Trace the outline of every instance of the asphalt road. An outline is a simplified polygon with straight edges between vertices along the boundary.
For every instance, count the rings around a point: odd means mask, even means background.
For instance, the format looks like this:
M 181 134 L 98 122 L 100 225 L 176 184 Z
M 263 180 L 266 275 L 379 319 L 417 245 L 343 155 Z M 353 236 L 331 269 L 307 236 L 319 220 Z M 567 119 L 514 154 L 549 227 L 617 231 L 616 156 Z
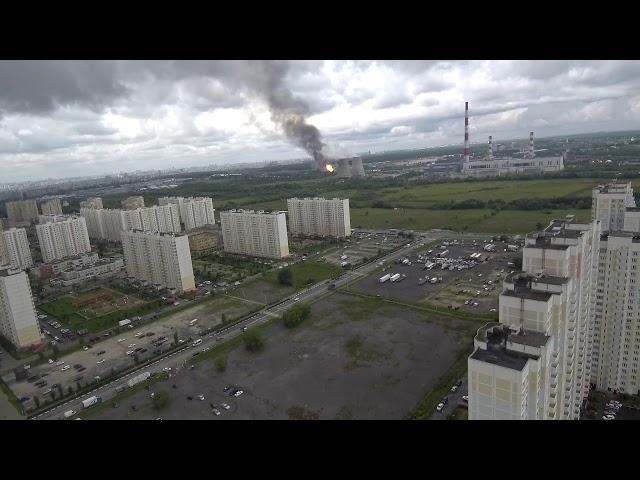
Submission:
M 297 292 L 278 304 L 268 307 L 233 325 L 221 330 L 216 334 L 212 334 L 202 339 L 202 343 L 195 347 L 189 347 L 169 355 L 144 366 L 127 375 L 121 377 L 80 397 L 70 400 L 64 404 L 39 415 L 33 419 L 43 420 L 62 419 L 64 412 L 69 410 L 82 411 L 81 401 L 95 395 L 101 396 L 104 403 L 117 394 L 114 389 L 131 378 L 145 371 L 160 373 L 166 367 L 176 368 L 191 359 L 196 348 L 201 351 L 219 344 L 223 341 L 232 339 L 240 335 L 245 327 L 260 325 L 275 317 L 279 317 L 287 309 L 296 303 L 303 302 L 318 298 L 323 295 L 331 295 L 334 290 L 328 290 L 328 282 L 324 281 Z M 440 235 L 431 235 L 427 237 L 421 237 L 409 244 L 382 257 L 354 269 L 345 272 L 333 282 L 337 288 L 367 275 L 377 268 L 379 262 L 393 260 L 398 257 L 405 255 L 419 245 L 436 239 Z
M 461 396 L 468 395 L 468 376 L 464 375 L 460 380 L 462 380 L 462 385 L 454 392 L 449 391 L 446 395 L 449 398 L 447 403 L 441 412 L 435 410 L 429 420 L 446 420 L 448 415 L 454 411 L 458 405 L 464 403 Z M 454 386 L 451 384 L 450 388 Z

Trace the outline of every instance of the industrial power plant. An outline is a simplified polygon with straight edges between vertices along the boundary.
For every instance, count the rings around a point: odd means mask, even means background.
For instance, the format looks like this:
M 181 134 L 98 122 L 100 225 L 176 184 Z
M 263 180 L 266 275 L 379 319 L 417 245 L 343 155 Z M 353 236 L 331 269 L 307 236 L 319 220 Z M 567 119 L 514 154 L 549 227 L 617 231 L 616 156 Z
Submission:
M 365 173 L 362 160 L 360 157 L 355 156 L 351 158 L 343 158 L 337 160 L 337 167 L 335 170 L 335 174 L 337 178 L 361 178 L 365 177 Z
M 529 133 L 529 146 L 527 150 L 522 152 L 522 157 L 515 157 L 507 156 L 501 157 L 496 155 L 492 136 L 489 136 L 488 149 L 486 157 L 478 160 L 472 160 L 470 156 L 469 135 L 469 113 L 468 102 L 465 102 L 465 122 L 464 145 L 464 155 L 460 166 L 460 170 L 463 176 L 470 177 L 515 175 L 549 173 L 564 170 L 564 156 L 554 157 L 537 157 L 534 148 L 534 132 Z

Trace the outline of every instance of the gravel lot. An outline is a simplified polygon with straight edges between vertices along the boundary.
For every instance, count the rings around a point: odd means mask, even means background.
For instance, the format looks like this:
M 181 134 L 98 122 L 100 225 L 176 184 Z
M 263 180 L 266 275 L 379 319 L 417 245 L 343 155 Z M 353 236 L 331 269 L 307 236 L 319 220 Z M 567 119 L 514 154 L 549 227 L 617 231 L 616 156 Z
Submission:
M 470 343 L 469 325 L 447 318 L 439 318 L 377 300 L 363 299 L 344 294 L 335 294 L 313 304 L 311 317 L 294 330 L 287 330 L 278 323 L 265 330 L 265 350 L 259 353 L 250 353 L 240 346 L 229 354 L 227 370 L 222 373 L 217 372 L 212 362 L 200 363 L 192 371 L 186 365 L 171 378 L 152 388 L 167 390 L 173 397 L 172 405 L 159 412 L 152 409 L 149 392 L 142 392 L 126 400 L 116 408 L 108 409 L 95 418 L 104 419 L 270 419 L 310 418 L 329 419 L 402 419 L 455 361 L 457 352 Z M 236 399 L 223 392 L 224 386 L 234 385 L 244 390 L 244 394 Z M 222 401 L 232 406 L 228 411 L 219 407 L 222 415 L 214 416 L 209 403 L 219 406 Z M 205 394 L 204 402 L 197 399 L 199 394 Z M 132 404 L 138 408 L 137 413 L 131 410 Z

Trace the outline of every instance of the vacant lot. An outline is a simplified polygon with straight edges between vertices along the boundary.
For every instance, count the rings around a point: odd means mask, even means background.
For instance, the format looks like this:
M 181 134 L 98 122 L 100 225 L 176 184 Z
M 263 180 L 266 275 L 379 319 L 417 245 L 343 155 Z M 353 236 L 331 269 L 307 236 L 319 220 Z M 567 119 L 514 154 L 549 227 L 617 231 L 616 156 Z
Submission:
M 351 208 L 351 223 L 354 228 L 379 229 L 397 228 L 402 229 L 427 230 L 435 228 L 445 229 L 462 232 L 487 233 L 526 233 L 536 229 L 538 223 L 546 226 L 553 218 L 563 218 L 569 214 L 575 214 L 576 218 L 584 220 L 589 218 L 591 211 L 573 209 L 534 211 L 504 210 L 492 215 L 492 210 L 482 209 L 452 210 L 435 210 L 423 208 L 404 208 L 392 209 L 370 208 Z
M 152 408 L 148 392 L 143 392 L 121 403 L 117 409 L 108 409 L 95 418 L 166 419 L 402 419 L 438 383 L 440 378 L 459 358 L 461 352 L 467 350 L 479 323 L 433 316 L 378 300 L 364 299 L 342 294 L 336 294 L 312 305 L 312 316 L 296 329 L 287 330 L 278 322 L 265 329 L 265 350 L 260 353 L 249 353 L 241 346 L 229 353 L 225 372 L 217 371 L 213 362 L 198 363 L 194 370 L 184 369 L 157 389 L 167 390 L 173 398 L 172 405 L 161 411 Z M 231 397 L 223 392 L 224 386 L 235 385 L 246 392 L 240 397 Z M 210 404 L 217 405 L 222 414 L 218 417 L 212 414 Z M 222 401 L 230 405 L 230 411 L 220 408 Z M 197 400 L 199 394 L 205 395 L 205 401 Z M 136 405 L 138 412 L 131 411 L 131 405 Z
M 39 309 L 53 316 L 73 330 L 86 329 L 92 332 L 103 330 L 112 326 L 118 321 L 128 316 L 135 316 L 150 312 L 160 307 L 160 301 L 147 302 L 132 294 L 127 294 L 105 287 L 101 287 L 90 291 L 77 294 L 71 294 L 40 306 Z
M 305 260 L 294 264 L 288 267 L 292 273 L 293 288 L 299 289 L 326 279 L 334 277 L 341 273 L 341 269 L 331 264 L 314 260 Z M 278 275 L 281 269 L 269 272 L 265 276 L 265 280 L 272 283 L 278 284 Z

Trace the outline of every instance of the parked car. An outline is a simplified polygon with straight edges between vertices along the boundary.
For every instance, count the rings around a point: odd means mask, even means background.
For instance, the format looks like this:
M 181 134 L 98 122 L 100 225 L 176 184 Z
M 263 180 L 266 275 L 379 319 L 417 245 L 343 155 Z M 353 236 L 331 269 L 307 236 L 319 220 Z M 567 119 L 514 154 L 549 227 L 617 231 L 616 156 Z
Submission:
M 445 404 L 441 402 L 437 405 L 436 410 L 437 412 L 441 412 L 443 409 L 445 405 Z

